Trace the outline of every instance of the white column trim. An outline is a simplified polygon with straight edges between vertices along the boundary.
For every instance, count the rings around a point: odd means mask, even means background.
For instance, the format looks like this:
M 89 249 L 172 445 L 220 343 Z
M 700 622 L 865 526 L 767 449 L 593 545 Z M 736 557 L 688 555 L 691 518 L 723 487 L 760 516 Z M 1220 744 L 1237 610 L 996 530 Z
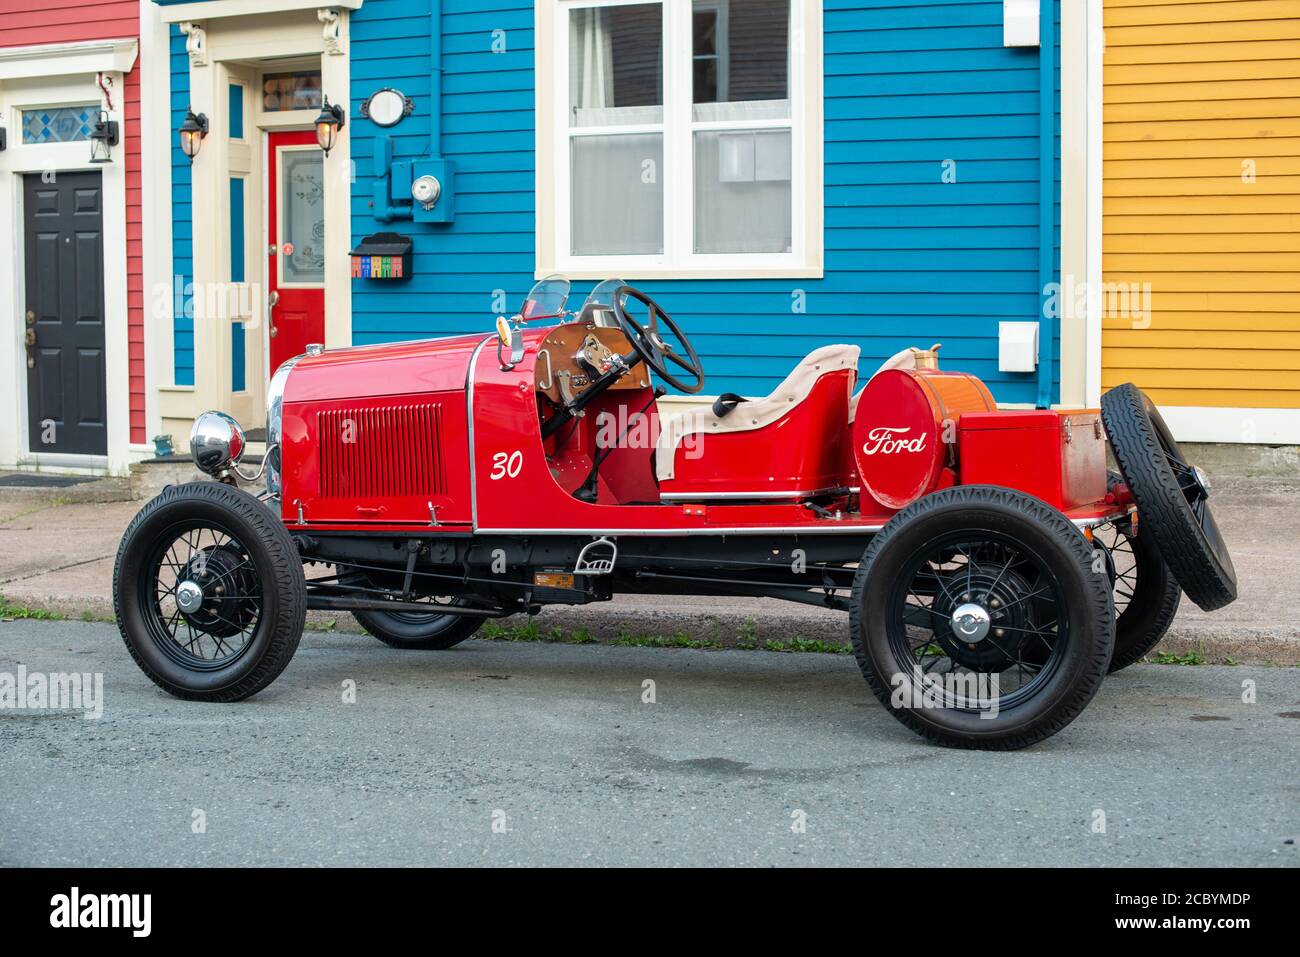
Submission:
M 1087 287 L 1088 291 L 1085 342 L 1084 400 L 1086 405 L 1095 407 L 1100 401 L 1102 374 L 1102 335 L 1103 173 L 1104 146 L 1103 133 L 1104 53 L 1103 0 L 1087 0 L 1086 30 L 1087 44 L 1087 126 L 1086 137 L 1088 145 L 1086 196 Z
M 1087 219 L 1088 190 L 1087 165 L 1092 146 L 1087 137 L 1087 51 L 1086 10 L 1083 4 L 1062 3 L 1060 28 L 1061 68 L 1060 114 L 1061 118 L 1061 209 L 1059 281 L 1062 287 L 1060 322 L 1060 403 L 1067 406 L 1084 405 L 1087 356 L 1086 316 L 1075 309 L 1073 291 L 1086 277 L 1088 266 Z
M 157 7 L 151 3 L 142 3 L 140 12 L 141 82 L 141 219 L 143 259 L 142 279 L 144 339 L 146 440 L 161 433 L 163 428 L 159 389 L 174 385 L 174 315 L 172 193 L 172 139 L 170 97 L 170 27 L 157 16 Z M 179 444 L 185 436 L 173 436 Z

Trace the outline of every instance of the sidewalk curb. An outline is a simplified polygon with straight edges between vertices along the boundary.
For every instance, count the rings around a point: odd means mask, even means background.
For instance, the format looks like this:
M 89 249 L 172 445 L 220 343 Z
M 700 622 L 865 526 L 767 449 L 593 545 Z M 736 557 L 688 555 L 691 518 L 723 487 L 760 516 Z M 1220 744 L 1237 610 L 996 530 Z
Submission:
M 756 618 L 733 614 L 687 615 L 670 611 L 650 615 L 643 609 L 577 607 L 548 607 L 532 618 L 521 614 L 497 620 L 503 629 L 521 629 L 531 620 L 540 634 L 539 641 L 561 641 L 576 632 L 585 632 L 598 643 L 611 644 L 623 639 L 668 639 L 682 634 L 722 649 L 753 648 L 760 650 L 770 641 L 784 644 L 797 639 L 842 646 L 848 656 L 848 616 L 835 613 Z M 1222 629 L 1193 626 L 1174 626 L 1157 647 L 1157 651 L 1181 655 L 1196 651 L 1210 664 L 1240 664 L 1300 667 L 1300 631 L 1288 633 L 1239 627 L 1224 635 Z M 54 614 L 69 620 L 114 621 L 111 600 L 94 598 L 82 601 L 8 593 L 0 585 L 0 591 L 13 606 Z M 307 633 L 364 634 L 350 613 L 308 612 Z M 566 637 L 552 637 L 557 630 Z

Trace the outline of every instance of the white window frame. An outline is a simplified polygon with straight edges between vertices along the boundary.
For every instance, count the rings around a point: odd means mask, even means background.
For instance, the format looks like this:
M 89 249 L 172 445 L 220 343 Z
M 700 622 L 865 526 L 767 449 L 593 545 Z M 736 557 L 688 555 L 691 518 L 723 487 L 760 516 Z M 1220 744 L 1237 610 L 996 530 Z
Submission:
M 791 0 L 789 67 L 791 116 L 788 120 L 694 121 L 693 116 L 692 0 L 539 0 L 536 11 L 536 279 L 557 272 L 576 279 L 598 279 L 616 275 L 640 278 L 821 278 L 824 273 L 823 212 L 823 117 L 822 0 Z M 667 57 L 664 66 L 663 168 L 665 249 L 662 255 L 575 256 L 571 254 L 571 187 L 568 111 L 569 84 L 568 21 L 570 10 L 660 1 L 663 7 L 664 51 L 683 51 Z M 788 253 L 694 254 L 694 133 L 702 130 L 765 129 L 791 129 L 792 250 Z M 658 132 L 661 124 L 601 128 L 606 133 Z

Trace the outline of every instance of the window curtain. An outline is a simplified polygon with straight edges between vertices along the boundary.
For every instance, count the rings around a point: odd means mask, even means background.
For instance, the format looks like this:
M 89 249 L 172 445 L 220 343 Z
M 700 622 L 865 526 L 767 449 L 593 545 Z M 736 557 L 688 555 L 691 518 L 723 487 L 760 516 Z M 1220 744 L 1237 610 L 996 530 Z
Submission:
M 570 63 L 572 122 L 575 126 L 600 125 L 605 111 L 614 105 L 613 49 L 605 11 L 599 7 L 579 11 L 571 18 L 570 39 Z

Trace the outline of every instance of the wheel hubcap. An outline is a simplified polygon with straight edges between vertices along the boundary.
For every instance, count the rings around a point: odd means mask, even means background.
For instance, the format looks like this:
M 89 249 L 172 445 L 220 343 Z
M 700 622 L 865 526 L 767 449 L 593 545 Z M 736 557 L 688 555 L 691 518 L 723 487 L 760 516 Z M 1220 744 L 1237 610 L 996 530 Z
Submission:
M 1211 487 L 1207 474 L 1200 467 L 1192 466 L 1191 471 L 1197 489 L 1201 498 L 1208 498 Z
M 991 622 L 990 614 L 983 606 L 975 603 L 965 603 L 956 608 L 952 617 L 952 628 L 954 635 L 958 640 L 971 644 L 984 640 L 988 634 Z
M 192 580 L 185 580 L 178 586 L 176 594 L 176 601 L 179 608 L 187 614 L 192 614 L 200 608 L 204 598 L 203 588 Z

